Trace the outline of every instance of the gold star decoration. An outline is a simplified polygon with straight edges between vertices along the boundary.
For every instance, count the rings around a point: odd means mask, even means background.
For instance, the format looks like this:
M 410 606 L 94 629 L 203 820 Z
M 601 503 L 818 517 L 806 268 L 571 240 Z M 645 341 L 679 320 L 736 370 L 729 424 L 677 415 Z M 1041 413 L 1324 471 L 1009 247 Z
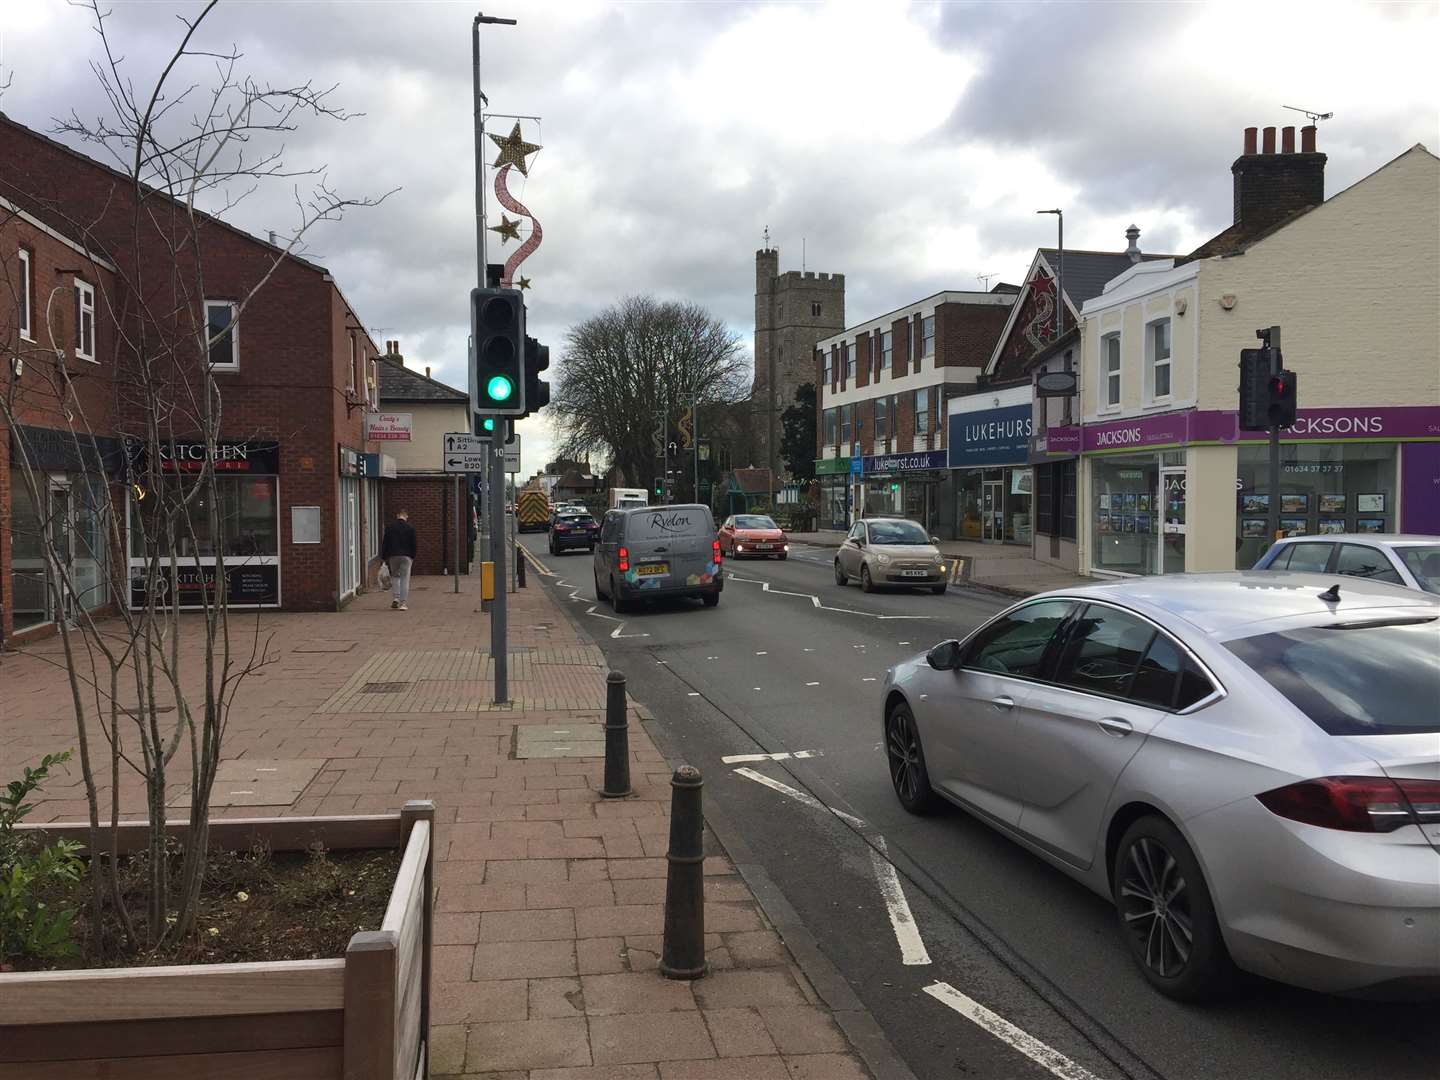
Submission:
M 531 288 L 531 280 L 527 277 L 522 276 L 517 279 L 517 287 L 522 290 L 527 290 Z
M 519 228 L 522 219 L 510 219 L 502 213 L 501 225 L 489 227 L 489 231 L 495 231 L 501 238 L 503 243 L 512 239 L 520 241 Z
M 501 137 L 487 132 L 488 136 L 501 151 L 493 164 L 497 168 L 507 164 L 513 164 L 523 176 L 528 176 L 527 157 L 543 147 L 539 144 L 528 143 L 522 137 L 520 124 L 516 121 L 509 136 Z

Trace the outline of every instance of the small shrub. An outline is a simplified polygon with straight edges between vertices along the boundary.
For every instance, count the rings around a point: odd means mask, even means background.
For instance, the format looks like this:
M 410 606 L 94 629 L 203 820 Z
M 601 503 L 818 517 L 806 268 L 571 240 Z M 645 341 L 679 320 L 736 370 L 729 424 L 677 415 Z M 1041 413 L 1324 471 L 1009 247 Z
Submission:
M 48 961 L 79 952 L 71 930 L 78 909 L 67 903 L 48 903 L 45 897 L 72 894 L 84 873 L 83 844 L 62 840 L 40 846 L 14 829 L 34 808 L 27 798 L 45 782 L 52 767 L 70 760 L 70 750 L 60 754 L 46 755 L 37 768 L 25 768 L 20 780 L 11 781 L 0 795 L 0 967 L 14 956 Z

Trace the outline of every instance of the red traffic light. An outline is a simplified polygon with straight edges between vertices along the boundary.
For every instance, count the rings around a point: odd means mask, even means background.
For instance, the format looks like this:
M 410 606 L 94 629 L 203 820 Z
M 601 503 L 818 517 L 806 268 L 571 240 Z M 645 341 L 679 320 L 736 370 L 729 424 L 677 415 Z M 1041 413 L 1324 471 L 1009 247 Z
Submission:
M 1281 398 L 1292 396 L 1294 390 L 1294 381 L 1288 372 L 1283 372 L 1269 379 L 1269 389 L 1272 397 Z

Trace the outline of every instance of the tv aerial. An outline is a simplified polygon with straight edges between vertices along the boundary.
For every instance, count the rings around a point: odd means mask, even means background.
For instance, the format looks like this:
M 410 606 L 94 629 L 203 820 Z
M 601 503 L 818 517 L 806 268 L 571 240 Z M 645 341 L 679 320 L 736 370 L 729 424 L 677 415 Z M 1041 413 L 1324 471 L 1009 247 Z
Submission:
M 983 287 L 987 292 L 989 289 L 989 280 L 1000 275 L 997 271 L 996 272 L 976 274 L 977 280 L 981 281 Z
M 1312 125 L 1318 125 L 1318 121 L 1331 119 L 1335 114 L 1332 112 L 1318 112 L 1298 107 L 1284 105 L 1281 107 L 1291 111 L 1301 112 L 1308 117 Z

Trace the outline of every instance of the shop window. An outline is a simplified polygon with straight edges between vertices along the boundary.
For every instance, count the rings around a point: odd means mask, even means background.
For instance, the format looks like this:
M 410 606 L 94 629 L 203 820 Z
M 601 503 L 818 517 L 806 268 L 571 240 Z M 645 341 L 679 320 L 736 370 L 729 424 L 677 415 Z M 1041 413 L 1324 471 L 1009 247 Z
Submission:
M 1062 490 L 1060 503 L 1061 509 L 1060 534 L 1061 538 L 1074 540 L 1077 536 L 1077 461 L 1072 460 L 1061 463 L 1059 467 Z
M 31 251 L 22 247 L 19 251 L 19 291 L 18 300 L 19 330 L 22 338 L 33 341 L 32 313 L 33 309 L 33 284 Z
M 1149 323 L 1147 327 L 1146 340 L 1147 391 L 1150 401 L 1167 400 L 1171 395 L 1171 322 L 1169 317 Z
M 1157 513 L 1159 466 L 1155 454 L 1096 457 L 1092 465 L 1092 563 L 1094 569 L 1127 574 L 1149 574 L 1158 572 Z
M 1116 333 L 1102 336 L 1101 348 L 1104 367 L 1102 374 L 1101 396 L 1100 409 L 1113 409 L 1119 407 L 1121 400 L 1121 348 L 1120 335 Z
M 238 370 L 239 365 L 237 316 L 239 306 L 232 302 L 207 300 L 205 304 L 211 370 Z
M 92 286 L 78 278 L 74 280 L 76 316 L 75 354 L 77 358 L 95 362 L 95 294 Z
M 214 558 L 219 547 L 227 559 L 277 555 L 279 550 L 278 494 L 276 478 L 272 476 L 216 476 L 216 514 L 211 515 L 208 493 L 201 492 L 191 504 L 193 508 L 186 533 L 176 537 L 174 554 L 180 558 Z M 132 558 L 146 557 L 140 528 L 132 526 L 130 533 Z M 156 535 L 162 559 L 172 554 L 163 531 Z M 131 508 L 132 517 L 142 508 L 132 501 Z M 212 531 L 212 522 L 219 528 Z
M 1054 519 L 1054 501 L 1055 479 L 1059 466 L 1052 464 L 1046 464 L 1035 467 L 1035 505 L 1036 531 L 1043 535 L 1053 535 L 1055 530 Z

